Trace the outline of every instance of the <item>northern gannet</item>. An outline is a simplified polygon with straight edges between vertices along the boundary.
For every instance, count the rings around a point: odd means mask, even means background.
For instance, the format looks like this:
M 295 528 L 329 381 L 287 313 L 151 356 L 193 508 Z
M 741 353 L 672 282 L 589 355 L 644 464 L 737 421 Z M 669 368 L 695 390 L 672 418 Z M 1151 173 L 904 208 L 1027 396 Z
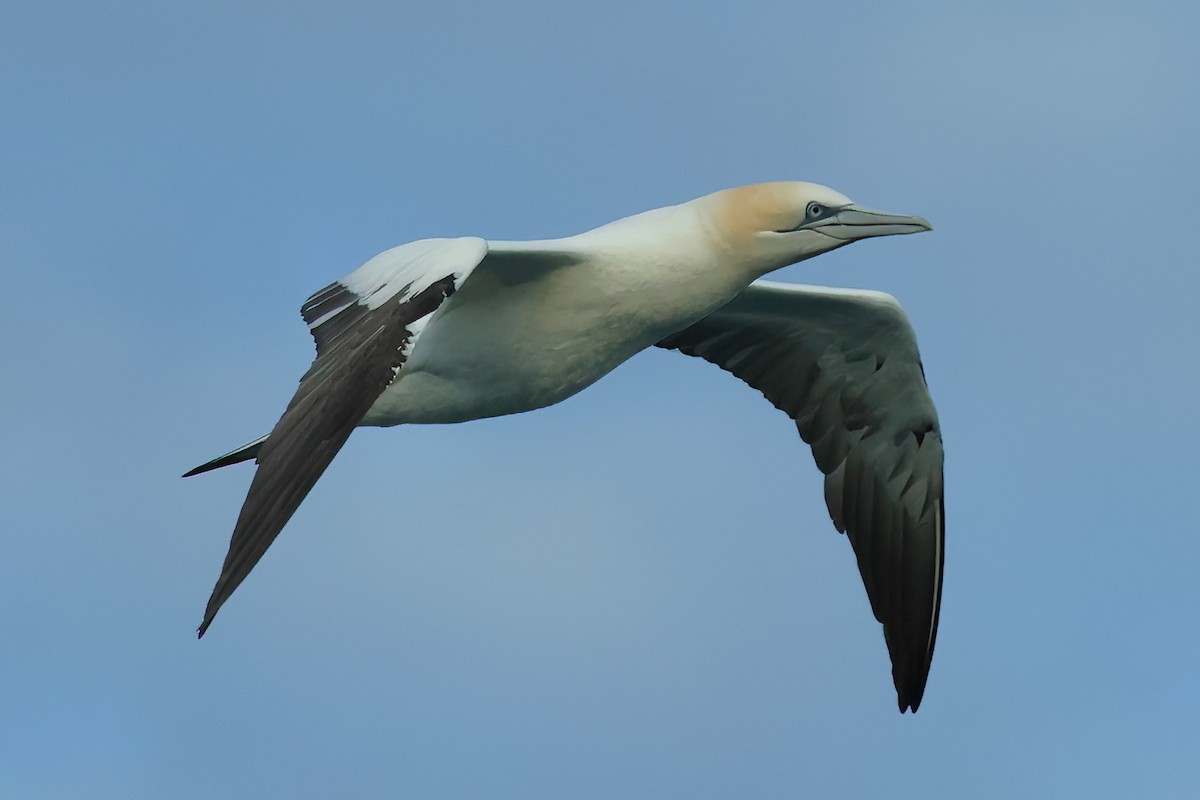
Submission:
M 520 242 L 469 237 L 420 240 L 388 250 L 308 298 L 300 311 L 316 342 L 317 356 L 271 433 L 189 471 L 191 475 L 257 457 L 258 466 L 234 529 L 227 555 L 198 632 L 202 637 L 221 607 L 266 551 L 356 426 L 460 422 L 539 409 L 573 396 L 643 349 L 656 346 L 703 358 L 742 379 L 792 418 L 825 477 L 825 498 L 834 526 L 850 538 L 875 617 L 882 623 L 901 711 L 919 708 L 937 634 L 944 555 L 943 452 L 940 431 L 911 326 L 896 299 L 883 293 L 765 282 L 762 275 L 861 239 L 931 230 L 925 219 L 866 210 L 831 188 L 807 182 L 775 182 L 723 190 L 682 204 L 651 210 L 567 238 Z

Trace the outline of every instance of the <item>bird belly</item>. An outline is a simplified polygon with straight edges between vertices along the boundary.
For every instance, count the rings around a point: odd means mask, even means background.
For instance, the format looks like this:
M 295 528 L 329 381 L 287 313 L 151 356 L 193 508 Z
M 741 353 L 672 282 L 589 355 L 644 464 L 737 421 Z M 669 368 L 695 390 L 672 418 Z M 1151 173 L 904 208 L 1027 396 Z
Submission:
M 523 412 L 552 405 L 579 392 L 641 350 L 655 343 L 676 327 L 674 322 L 617 295 L 575 271 L 565 270 L 537 280 L 510 286 L 478 272 L 432 317 L 412 347 L 409 359 L 360 424 L 382 426 L 406 423 L 451 423 Z
M 568 345 L 546 348 L 524 336 L 506 335 L 455 337 L 439 337 L 439 347 L 417 365 L 406 366 L 370 409 L 362 425 L 391 425 L 403 423 L 451 423 L 524 412 L 554 404 L 580 391 L 617 366 L 629 356 L 601 358 L 599 354 Z

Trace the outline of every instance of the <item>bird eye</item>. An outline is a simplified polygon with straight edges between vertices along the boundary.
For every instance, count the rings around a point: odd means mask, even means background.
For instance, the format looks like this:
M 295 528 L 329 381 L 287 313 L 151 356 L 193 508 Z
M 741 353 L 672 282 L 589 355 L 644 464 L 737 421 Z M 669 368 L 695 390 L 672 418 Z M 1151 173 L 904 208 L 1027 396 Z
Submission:
M 807 207 L 806 212 L 807 219 L 815 219 L 821 215 L 825 210 L 823 206 L 815 202 L 810 202 Z

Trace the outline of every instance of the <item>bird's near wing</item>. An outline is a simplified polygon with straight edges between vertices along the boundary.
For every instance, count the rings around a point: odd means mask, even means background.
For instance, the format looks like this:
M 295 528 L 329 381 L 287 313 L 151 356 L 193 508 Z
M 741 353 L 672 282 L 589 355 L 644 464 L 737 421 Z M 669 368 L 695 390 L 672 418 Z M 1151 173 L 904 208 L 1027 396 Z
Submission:
M 258 467 L 241 510 L 219 578 L 209 600 L 199 634 L 203 636 L 217 612 L 266 551 L 359 422 L 402 367 L 415 334 L 485 257 L 488 243 L 478 238 L 420 240 L 382 253 L 351 274 L 315 293 L 300 310 L 316 341 L 317 356 L 295 394 L 258 454 Z
M 875 617 L 883 624 L 901 711 L 918 709 L 925 686 L 937 633 L 944 555 L 943 450 L 939 427 L 911 326 L 896 300 L 882 293 L 758 282 L 716 312 L 658 344 L 702 358 L 743 379 L 794 420 L 802 438 L 811 445 L 817 466 L 825 475 L 825 499 L 835 527 L 849 536 Z

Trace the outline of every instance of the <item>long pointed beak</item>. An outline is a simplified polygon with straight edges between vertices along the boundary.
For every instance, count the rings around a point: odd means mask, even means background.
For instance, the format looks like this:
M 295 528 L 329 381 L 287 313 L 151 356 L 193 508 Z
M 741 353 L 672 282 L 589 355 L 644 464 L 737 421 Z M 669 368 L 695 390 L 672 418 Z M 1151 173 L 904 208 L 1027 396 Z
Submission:
M 917 233 L 932 230 L 932 226 L 923 218 L 918 216 L 897 215 L 861 208 L 850 204 L 834 215 L 816 222 L 810 228 L 836 239 L 847 241 L 880 236 Z

